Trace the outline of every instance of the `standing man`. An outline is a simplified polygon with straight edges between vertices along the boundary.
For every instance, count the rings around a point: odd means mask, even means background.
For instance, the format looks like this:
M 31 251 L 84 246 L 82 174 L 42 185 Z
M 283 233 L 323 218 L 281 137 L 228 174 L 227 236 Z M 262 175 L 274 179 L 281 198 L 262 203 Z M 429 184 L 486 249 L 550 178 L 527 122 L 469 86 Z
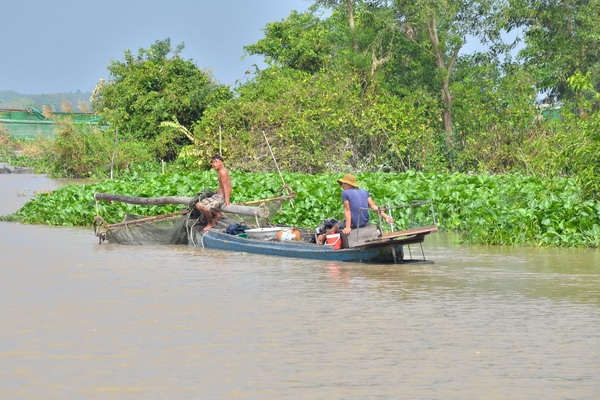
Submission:
M 232 185 L 228 170 L 223 163 L 223 159 L 220 155 L 216 155 L 211 158 L 212 168 L 216 171 L 219 184 L 217 191 L 214 195 L 203 199 L 196 204 L 196 208 L 204 214 L 207 220 L 207 224 L 203 230 L 206 231 L 210 230 L 222 215 L 219 211 L 220 207 L 231 204 L 230 202 L 230 198 L 232 191 Z

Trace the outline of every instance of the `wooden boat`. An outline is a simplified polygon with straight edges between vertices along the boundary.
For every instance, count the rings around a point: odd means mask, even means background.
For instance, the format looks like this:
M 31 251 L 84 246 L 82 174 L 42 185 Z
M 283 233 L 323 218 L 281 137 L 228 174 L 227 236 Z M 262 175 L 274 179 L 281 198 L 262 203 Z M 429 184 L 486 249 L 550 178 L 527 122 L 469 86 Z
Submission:
M 310 230 L 301 230 L 302 234 L 300 240 L 279 241 L 275 238 L 265 239 L 258 239 L 250 238 L 245 235 L 234 235 L 226 233 L 223 229 L 216 227 L 208 231 L 193 228 L 189 237 L 189 244 L 198 247 L 238 252 L 329 261 L 345 261 L 371 263 L 397 263 L 428 262 L 424 255 L 422 244 L 426 235 L 437 231 L 437 226 L 427 226 L 407 230 L 389 233 L 367 241 L 362 244 L 353 247 L 336 250 L 333 246 L 327 244 L 321 245 L 312 242 Z M 418 245 L 420 253 L 419 258 L 414 258 L 410 245 Z M 405 251 L 406 247 L 410 251 Z
M 422 245 L 426 236 L 437 231 L 432 205 L 430 201 L 419 201 L 396 208 L 408 210 L 408 215 L 415 216 L 414 208 L 423 207 L 430 211 L 432 224 L 409 229 L 382 233 L 378 226 L 369 223 L 365 228 L 354 229 L 350 235 L 344 238 L 344 247 L 330 244 L 316 244 L 316 229 L 269 226 L 263 225 L 234 235 L 228 228 L 237 225 L 235 221 L 223 216 L 212 229 L 206 231 L 199 212 L 189 208 L 175 213 L 149 217 L 138 217 L 132 216 L 119 223 L 110 225 L 97 215 L 94 229 L 101 243 L 105 240 L 116 243 L 129 244 L 188 244 L 195 247 L 267 255 L 330 261 L 344 261 L 374 263 L 402 263 L 429 262 L 425 257 Z M 187 197 L 141 198 L 111 194 L 96 193 L 95 200 L 118 201 L 133 204 L 157 205 L 168 204 L 188 204 L 192 200 Z M 252 207 L 251 202 L 240 205 L 229 205 L 220 210 L 238 216 L 243 215 L 255 220 L 268 220 L 269 212 L 264 206 L 266 200 L 261 201 L 261 207 Z M 294 230 L 294 235 L 288 235 L 284 238 L 277 233 Z M 273 199 L 284 200 L 294 197 L 296 193 Z M 413 256 L 412 246 L 417 246 L 419 251 Z

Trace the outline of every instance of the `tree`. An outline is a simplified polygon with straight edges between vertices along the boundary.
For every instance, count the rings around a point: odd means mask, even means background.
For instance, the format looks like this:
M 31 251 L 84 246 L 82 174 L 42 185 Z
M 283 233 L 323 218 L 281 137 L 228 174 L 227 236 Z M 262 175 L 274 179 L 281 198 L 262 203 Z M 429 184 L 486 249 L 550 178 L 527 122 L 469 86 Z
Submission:
M 524 66 L 534 78 L 536 90 L 546 95 L 546 103 L 560 103 L 560 118 L 550 121 L 549 134 L 533 142 L 540 155 L 533 161 L 540 165 L 552 165 L 551 173 L 575 176 L 586 198 L 600 198 L 600 127 L 600 26 L 597 19 L 600 14 L 600 0 L 511 0 L 506 28 L 524 30 L 524 46 L 518 55 Z
M 518 54 L 535 79 L 538 91 L 545 93 L 552 100 L 573 100 L 577 93 L 571 90 L 567 79 L 579 72 L 585 75 L 590 73 L 589 79 L 596 91 L 600 91 L 600 27 L 598 20 L 600 13 L 600 0 L 509 0 L 510 17 L 507 22 L 507 29 L 524 29 L 524 47 Z
M 373 76 L 378 70 L 385 71 L 385 76 L 377 80 L 402 97 L 416 91 L 430 90 L 439 96 L 442 126 L 447 150 L 454 151 L 455 139 L 452 108 L 454 99 L 452 92 L 453 76 L 460 52 L 468 38 L 485 42 L 499 42 L 502 10 L 500 0 L 479 0 L 474 2 L 469 0 L 424 0 L 416 2 L 409 0 L 315 0 L 315 4 L 333 9 L 329 19 L 338 21 L 331 24 L 337 33 L 345 33 L 352 51 L 344 52 L 342 47 L 338 48 L 338 54 L 344 55 L 352 68 L 370 72 L 364 75 L 365 82 L 369 75 Z M 345 30 L 339 18 L 342 14 L 345 18 Z
M 394 45 L 398 37 L 398 33 L 394 24 L 392 9 L 386 0 L 316 0 L 315 4 L 321 7 L 332 9 L 327 21 L 331 31 L 330 36 L 334 43 L 334 52 L 331 56 L 331 68 L 347 70 L 351 73 L 358 73 L 361 78 L 361 84 L 366 94 L 370 86 L 379 84 L 383 75 L 379 73 L 384 65 L 393 57 Z
M 356 27 L 354 13 L 354 0 L 315 0 L 315 3 L 324 7 L 332 8 L 333 9 L 338 8 L 342 8 L 345 10 L 348 22 L 348 27 L 351 34 L 352 43 L 352 47 L 355 53 L 359 53 L 359 47 L 358 40 L 356 32 Z
M 326 26 L 318 17 L 311 13 L 299 13 L 294 11 L 283 21 L 268 23 L 264 30 L 266 36 L 254 44 L 244 47 L 245 52 L 250 55 L 263 55 L 268 65 L 277 65 L 311 73 L 316 73 L 327 65 L 333 48 L 331 41 L 328 37 L 329 30 Z
M 359 1 L 351 0 L 317 0 L 307 13 L 298 13 L 294 10 L 284 21 L 269 23 L 265 29 L 265 37 L 253 45 L 244 47 L 246 52 L 253 55 L 263 55 L 267 64 L 291 68 L 313 74 L 327 70 L 345 70 L 349 73 L 359 72 L 362 76 L 363 86 L 365 90 L 377 69 L 389 59 L 393 39 L 396 35 L 390 23 L 392 19 L 389 7 L 385 6 L 386 1 L 382 0 Z M 321 8 L 331 9 L 326 18 L 322 19 L 317 15 Z
M 106 81 L 101 80 L 94 91 L 92 101 L 96 111 L 110 124 L 110 129 L 117 132 L 126 139 L 146 142 L 150 150 L 156 157 L 170 159 L 175 157 L 179 147 L 188 141 L 184 136 L 172 137 L 172 130 L 160 130 L 160 122 L 173 119 L 187 128 L 201 118 L 207 106 L 214 102 L 229 99 L 232 95 L 228 88 L 215 82 L 209 73 L 201 70 L 190 60 L 184 60 L 179 56 L 184 47 L 183 43 L 172 49 L 169 38 L 155 43 L 148 49 L 139 49 L 137 56 L 127 49 L 123 61 L 111 61 L 109 68 L 110 79 Z
M 531 76 L 519 65 L 511 63 L 501 65 L 488 54 L 475 54 L 459 58 L 451 90 L 456 99 L 453 103 L 455 138 L 458 149 L 454 166 L 463 171 L 502 173 L 526 169 L 524 143 L 541 131 L 539 111 L 535 101 L 535 90 Z
M 425 0 L 416 2 L 409 0 L 393 0 L 398 28 L 407 38 L 429 54 L 431 62 L 436 66 L 436 74 L 432 77 L 427 75 L 426 79 L 432 79 L 437 83 L 442 105 L 442 120 L 447 150 L 452 150 L 454 146 L 452 113 L 453 97 L 451 90 L 452 77 L 461 50 L 469 37 L 484 42 L 497 39 L 499 35 L 499 27 L 496 14 L 498 5 L 496 0 L 481 0 L 477 1 L 461 0 Z

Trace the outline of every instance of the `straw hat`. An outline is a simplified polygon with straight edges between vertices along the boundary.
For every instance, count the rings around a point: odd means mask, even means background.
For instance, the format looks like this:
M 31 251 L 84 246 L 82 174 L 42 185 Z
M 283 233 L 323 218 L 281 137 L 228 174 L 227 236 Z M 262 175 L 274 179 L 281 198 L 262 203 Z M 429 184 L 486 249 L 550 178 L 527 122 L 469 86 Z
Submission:
M 346 174 L 343 178 L 337 180 L 338 183 L 340 184 L 345 183 L 352 186 L 356 188 L 360 187 L 359 186 L 356 181 L 356 177 L 355 176 L 350 174 Z

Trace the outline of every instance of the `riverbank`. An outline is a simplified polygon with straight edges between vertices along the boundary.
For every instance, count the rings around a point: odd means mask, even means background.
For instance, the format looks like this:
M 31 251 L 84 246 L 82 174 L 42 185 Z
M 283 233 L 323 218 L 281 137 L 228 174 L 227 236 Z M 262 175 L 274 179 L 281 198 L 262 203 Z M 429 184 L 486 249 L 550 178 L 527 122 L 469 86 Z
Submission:
M 31 174 L 35 172 L 32 168 L 26 167 L 14 166 L 7 164 L 9 163 L 0 162 L 0 174 Z

